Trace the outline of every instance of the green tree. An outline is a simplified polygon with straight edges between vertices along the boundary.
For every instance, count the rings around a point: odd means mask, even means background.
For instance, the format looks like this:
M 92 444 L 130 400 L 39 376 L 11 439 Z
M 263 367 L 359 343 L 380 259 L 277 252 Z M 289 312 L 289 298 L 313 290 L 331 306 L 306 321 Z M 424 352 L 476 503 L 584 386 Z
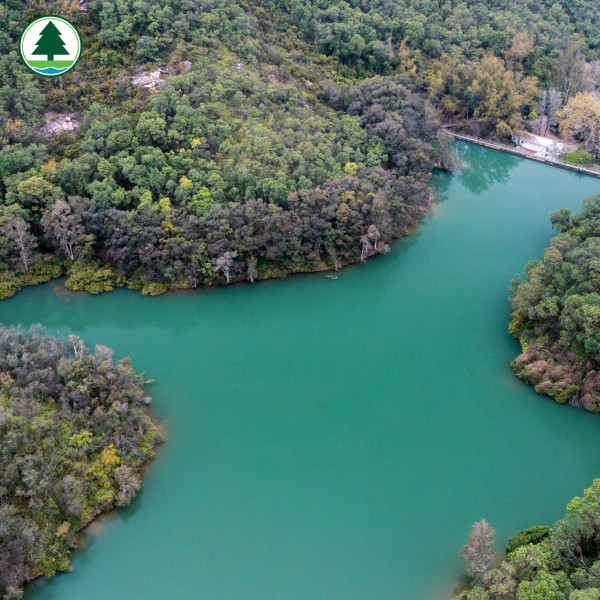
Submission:
M 60 30 L 56 27 L 52 21 L 49 21 L 40 34 L 40 38 L 36 45 L 36 49 L 32 53 L 32 55 L 47 55 L 47 61 L 53 61 L 55 55 L 68 55 L 65 45 L 60 36 L 61 35 Z
M 563 592 L 570 587 L 564 575 L 559 573 L 556 577 L 545 571 L 541 571 L 533 581 L 523 581 L 519 586 L 517 593 L 517 600 L 567 600 L 568 596 Z

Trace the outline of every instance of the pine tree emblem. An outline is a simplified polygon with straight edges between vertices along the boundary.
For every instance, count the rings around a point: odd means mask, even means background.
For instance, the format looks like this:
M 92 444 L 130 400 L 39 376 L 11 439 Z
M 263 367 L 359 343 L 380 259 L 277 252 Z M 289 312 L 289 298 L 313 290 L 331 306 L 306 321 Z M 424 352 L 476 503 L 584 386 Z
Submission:
M 48 61 L 53 61 L 55 55 L 67 55 L 69 54 L 61 37 L 61 32 L 52 21 L 49 21 L 40 34 L 40 39 L 36 45 L 37 47 L 32 53 L 32 55 L 46 55 Z
M 66 19 L 62 17 L 48 15 L 36 19 L 28 24 L 21 35 L 19 42 L 20 55 L 26 66 L 37 74 L 47 77 L 56 77 L 69 71 L 76 65 L 81 55 L 82 45 L 81 37 L 76 27 Z

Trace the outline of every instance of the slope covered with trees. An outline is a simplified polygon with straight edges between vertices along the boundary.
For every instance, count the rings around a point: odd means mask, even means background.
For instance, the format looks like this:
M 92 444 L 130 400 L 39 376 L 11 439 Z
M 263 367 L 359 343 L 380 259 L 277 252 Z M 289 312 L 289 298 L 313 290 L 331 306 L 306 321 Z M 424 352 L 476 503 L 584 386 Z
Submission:
M 21 287 L 67 273 L 69 287 L 97 292 L 125 284 L 152 294 L 168 289 L 273 277 L 299 271 L 333 269 L 383 251 L 413 223 L 428 202 L 427 177 L 434 165 L 450 166 L 447 137 L 440 133 L 439 118 L 467 120 L 466 128 L 504 139 L 527 118 L 546 128 L 558 127 L 561 107 L 582 93 L 594 94 L 600 81 L 598 28 L 600 8 L 592 1 L 418 2 L 410 0 L 365 3 L 301 0 L 271 0 L 251 6 L 240 0 L 135 2 L 127 0 L 90 0 L 83 13 L 73 1 L 28 5 L 12 0 L 0 7 L 0 133 L 0 297 L 9 296 Z M 33 76 L 19 61 L 15 45 L 24 24 L 34 17 L 51 12 L 74 20 L 86 42 L 78 68 L 55 81 Z M 74 136 L 62 133 L 48 140 L 39 134 L 46 115 L 74 114 L 81 125 Z M 575 117 L 565 122 L 564 131 L 582 138 L 587 149 L 597 149 L 596 131 L 581 130 Z M 136 72 L 157 68 L 154 90 L 133 83 Z
M 336 268 L 383 251 L 420 215 L 430 199 L 425 184 L 434 164 L 448 155 L 436 112 L 407 76 L 338 86 L 335 68 L 307 44 L 288 34 L 286 23 L 270 13 L 223 0 L 209 4 L 154 2 L 143 10 L 129 3 L 92 1 L 88 15 L 71 14 L 84 31 L 88 47 L 76 72 L 49 83 L 26 73 L 9 53 L 0 58 L 0 116 L 4 145 L 0 153 L 0 298 L 13 294 L 19 287 L 67 272 L 69 287 L 97 292 L 125 284 L 155 294 L 171 288 L 266 278 L 293 272 Z M 44 110 L 80 113 L 82 124 L 75 136 L 58 135 L 47 148 L 38 133 Z M 164 63 L 170 72 L 155 92 L 132 85 L 131 77 L 137 60 Z M 0 42 L 10 51 L 21 24 L 36 11 L 21 11 L 14 4 L 0 9 L 9 33 Z
M 523 352 L 512 364 L 515 373 L 526 382 L 534 385 L 537 392 L 547 395 L 562 403 L 566 402 L 600 413 L 600 195 L 584 200 L 580 214 L 572 215 L 568 209 L 562 209 L 551 216 L 552 224 L 561 233 L 552 239 L 550 248 L 545 250 L 542 261 L 531 261 L 526 265 L 523 277 L 516 276 L 512 285 L 513 319 L 508 330 L 520 340 Z
M 38 328 L 28 330 L 0 328 L 0 599 L 9 600 L 21 597 L 20 588 L 24 582 L 42 575 L 49 577 L 59 571 L 69 570 L 69 553 L 77 544 L 77 532 L 97 515 L 115 506 L 127 506 L 140 487 L 140 466 L 151 456 L 160 437 L 147 412 L 150 400 L 144 391 L 143 375 L 134 373 L 128 358 L 115 363 L 111 350 L 97 345 L 93 355 L 76 336 L 69 336 L 66 341 L 44 336 Z
M 451 56 L 468 60 L 479 60 L 489 51 L 499 55 L 508 51 L 513 56 L 527 58 L 527 68 L 534 74 L 545 76 L 549 65 L 572 34 L 577 34 L 584 42 L 588 58 L 600 58 L 600 8 L 596 3 L 585 0 L 419 0 L 377 0 L 369 3 L 343 0 L 271 0 L 273 4 L 289 14 L 293 23 L 304 38 L 314 41 L 324 53 L 335 55 L 344 63 L 360 71 L 386 73 L 398 66 L 404 56 L 397 51 L 402 48 L 417 51 L 419 57 L 437 59 L 445 53 Z
M 473 583 L 473 588 L 460 594 L 454 600 L 598 600 L 600 596 L 600 480 L 596 479 L 582 498 L 576 497 L 568 504 L 566 516 L 551 527 L 537 525 L 519 533 L 508 541 L 505 560 L 490 570 L 490 562 L 493 554 L 490 550 L 493 533 L 485 522 L 475 524 L 468 543 L 463 551 L 468 574 Z
M 522 126 L 524 117 L 545 131 L 558 125 L 560 107 L 577 94 L 597 90 L 600 79 L 600 5 L 588 0 L 497 1 L 493 0 L 462 1 L 456 0 L 423 1 L 405 0 L 379 1 L 366 3 L 331 0 L 270 0 L 271 4 L 289 16 L 299 35 L 315 44 L 324 54 L 336 57 L 341 63 L 340 72 L 348 76 L 363 76 L 374 73 L 387 74 L 398 72 L 410 74 L 449 120 L 477 118 L 474 122 L 460 124 L 478 135 L 507 138 L 511 129 Z

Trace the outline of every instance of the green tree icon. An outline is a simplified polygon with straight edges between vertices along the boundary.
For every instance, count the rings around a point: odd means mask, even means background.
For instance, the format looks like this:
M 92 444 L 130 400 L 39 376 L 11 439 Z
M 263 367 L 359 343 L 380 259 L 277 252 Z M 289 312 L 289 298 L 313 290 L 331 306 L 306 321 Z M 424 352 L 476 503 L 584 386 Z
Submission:
M 51 20 L 48 23 L 41 32 L 39 40 L 36 45 L 36 49 L 30 54 L 35 55 L 46 55 L 48 61 L 53 61 L 56 54 L 61 55 L 67 55 L 70 53 L 66 50 L 65 45 L 60 36 L 60 31 Z

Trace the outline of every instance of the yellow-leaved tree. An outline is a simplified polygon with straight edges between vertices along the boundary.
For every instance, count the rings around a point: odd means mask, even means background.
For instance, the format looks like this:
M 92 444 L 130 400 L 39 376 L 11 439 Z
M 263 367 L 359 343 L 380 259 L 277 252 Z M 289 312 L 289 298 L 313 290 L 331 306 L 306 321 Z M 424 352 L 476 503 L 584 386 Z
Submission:
M 574 137 L 584 142 L 586 151 L 594 154 L 596 158 L 600 158 L 600 95 L 596 92 L 585 92 L 578 94 L 569 100 L 561 114 L 562 120 L 559 126 L 559 131 L 563 137 Z

